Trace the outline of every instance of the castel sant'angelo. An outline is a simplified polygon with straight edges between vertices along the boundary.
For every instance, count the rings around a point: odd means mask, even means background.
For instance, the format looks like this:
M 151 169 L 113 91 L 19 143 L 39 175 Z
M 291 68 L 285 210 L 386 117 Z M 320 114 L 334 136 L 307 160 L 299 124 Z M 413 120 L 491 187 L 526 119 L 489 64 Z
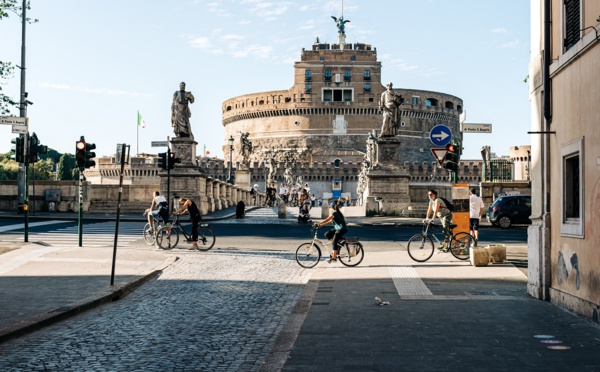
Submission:
M 227 99 L 222 106 L 222 122 L 225 128 L 226 139 L 232 137 L 237 141 L 241 134 L 246 133 L 254 148 L 248 160 L 253 182 L 264 182 L 268 159 L 274 158 L 278 168 L 274 182 L 283 182 L 283 172 L 288 167 L 294 167 L 294 175 L 300 175 L 305 181 L 322 184 L 318 189 L 328 192 L 328 185 L 337 174 L 342 181 L 347 183 L 343 191 L 354 193 L 356 181 L 366 151 L 368 137 L 373 134 L 380 135 L 382 127 L 382 113 L 379 107 L 380 98 L 386 87 L 381 80 L 382 63 L 377 59 L 377 50 L 372 45 L 361 43 L 347 43 L 343 25 L 336 19 L 338 26 L 338 42 L 333 44 L 320 41 L 318 37 L 310 49 L 302 49 L 299 61 L 294 63 L 294 85 L 289 89 L 252 93 Z M 430 150 L 429 133 L 434 126 L 441 124 L 448 126 L 454 133 L 459 134 L 459 116 L 464 108 L 461 98 L 445 93 L 396 87 L 392 90 L 403 98 L 398 110 L 396 133 L 401 143 L 399 150 L 402 166 L 412 167 L 417 162 L 424 180 L 432 175 L 442 177 L 447 174 L 445 170 L 437 169 Z M 234 166 L 243 161 L 241 153 L 234 148 L 232 156 Z M 223 147 L 226 165 L 229 159 L 229 147 L 226 143 Z M 464 181 L 479 181 L 475 178 Z

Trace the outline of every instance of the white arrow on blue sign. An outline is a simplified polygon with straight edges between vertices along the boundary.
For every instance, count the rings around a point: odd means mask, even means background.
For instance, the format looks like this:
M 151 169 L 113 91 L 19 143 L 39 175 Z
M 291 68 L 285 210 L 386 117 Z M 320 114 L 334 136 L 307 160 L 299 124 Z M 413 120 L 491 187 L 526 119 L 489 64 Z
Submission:
M 439 146 L 444 146 L 449 143 L 452 137 L 452 133 L 449 127 L 442 125 L 435 125 L 430 132 L 430 140 L 434 145 Z

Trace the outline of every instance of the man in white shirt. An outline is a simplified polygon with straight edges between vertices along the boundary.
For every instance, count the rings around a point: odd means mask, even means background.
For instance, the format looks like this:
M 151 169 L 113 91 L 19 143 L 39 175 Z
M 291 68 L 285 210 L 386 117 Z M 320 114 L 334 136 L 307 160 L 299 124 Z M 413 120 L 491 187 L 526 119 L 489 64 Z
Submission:
M 153 200 L 150 208 L 145 211 L 148 215 L 148 220 L 151 229 L 154 229 L 153 221 L 153 217 L 160 215 L 160 216 L 165 224 L 170 221 L 169 220 L 168 205 L 167 201 L 165 197 L 160 195 L 159 191 L 155 191 L 153 194 Z
M 477 246 L 478 240 L 478 232 L 479 224 L 481 220 L 484 210 L 484 204 L 481 198 L 476 195 L 476 190 L 477 189 L 473 188 L 469 191 L 471 192 L 470 197 L 470 233 L 473 237 L 475 241 L 475 246 Z
M 448 249 L 452 236 L 452 231 L 450 227 L 452 223 L 452 213 L 446 206 L 445 202 L 439 198 L 436 190 L 429 190 L 428 193 L 429 200 L 429 204 L 428 209 L 426 215 L 426 220 L 433 221 L 437 216 L 440 220 L 441 224 L 443 228 L 444 236 L 444 241 L 442 245 L 437 249 L 445 251 Z

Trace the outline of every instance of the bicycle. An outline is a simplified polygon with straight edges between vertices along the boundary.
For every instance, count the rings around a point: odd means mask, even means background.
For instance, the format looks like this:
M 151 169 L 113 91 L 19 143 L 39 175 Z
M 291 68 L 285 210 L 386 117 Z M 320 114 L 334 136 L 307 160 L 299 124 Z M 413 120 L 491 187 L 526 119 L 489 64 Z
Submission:
M 408 242 L 407 249 L 409 255 L 414 261 L 421 262 L 425 262 L 431 258 L 435 250 L 433 241 L 430 236 L 433 236 L 437 243 L 441 245 L 440 241 L 435 234 L 429 231 L 432 228 L 436 226 L 430 220 L 425 220 L 423 223 L 423 232 L 415 235 L 410 238 Z M 448 249 L 443 251 L 452 253 L 453 256 L 460 260 L 468 260 L 470 256 L 469 251 L 475 244 L 473 237 L 468 233 L 464 232 L 460 232 L 452 236 Z M 457 225 L 452 223 L 450 226 L 451 232 Z
M 171 225 L 164 226 L 159 229 L 156 234 L 156 244 L 162 249 L 169 250 L 175 248 L 179 241 L 179 232 L 185 237 L 187 244 L 192 244 L 192 234 L 187 234 L 184 228 L 179 221 L 179 215 L 176 214 Z M 208 251 L 214 246 L 216 239 L 214 232 L 211 225 L 204 223 L 200 223 L 198 229 L 198 249 L 204 251 Z M 200 244 L 202 244 L 203 248 L 200 248 Z
M 143 231 L 143 236 L 146 243 L 150 245 L 155 244 L 156 240 L 156 233 L 160 227 L 164 225 L 164 222 L 159 213 L 159 215 L 152 217 L 153 223 L 154 228 L 153 229 L 148 221 L 144 226 Z M 144 212 L 143 216 L 146 217 L 148 213 Z
M 322 250 L 328 245 L 333 243 L 331 242 L 324 242 L 317 238 L 319 227 L 315 224 L 311 229 L 311 234 L 314 236 L 311 242 L 302 243 L 295 251 L 295 260 L 302 268 L 313 268 L 318 264 L 322 255 Z M 338 253 L 338 258 L 342 264 L 349 267 L 353 267 L 359 265 L 362 261 L 364 257 L 364 249 L 358 238 L 342 238 L 339 243 L 340 249 Z M 330 254 L 331 254 L 332 249 L 327 248 Z M 314 235 L 312 232 L 314 229 Z

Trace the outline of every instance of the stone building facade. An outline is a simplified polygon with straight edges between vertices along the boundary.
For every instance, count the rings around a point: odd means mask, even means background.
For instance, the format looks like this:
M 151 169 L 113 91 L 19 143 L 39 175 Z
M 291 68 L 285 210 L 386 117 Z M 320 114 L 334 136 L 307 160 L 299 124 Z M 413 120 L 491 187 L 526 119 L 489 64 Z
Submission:
M 381 62 L 377 60 L 377 50 L 368 44 L 335 44 L 321 43 L 317 40 L 308 51 L 302 48 L 300 61 L 294 63 L 294 84 L 290 89 L 247 94 L 226 100 L 222 106 L 222 119 L 226 138 L 233 136 L 236 140 L 232 156 L 234 165 L 240 161 L 238 134 L 247 132 L 255 148 L 250 161 L 261 165 L 274 150 L 303 153 L 302 161 L 309 163 L 309 169 L 315 163 L 334 163 L 336 159 L 344 163 L 360 163 L 364 155 L 368 133 L 381 130 L 382 116 L 378 106 L 380 96 L 386 89 L 381 81 Z M 460 136 L 459 117 L 463 109 L 463 101 L 459 98 L 445 93 L 414 89 L 396 88 L 395 92 L 403 97 L 403 104 L 399 107 L 400 116 L 398 133 L 401 144 L 401 153 L 406 162 L 431 162 L 429 133 L 434 126 L 441 124 L 448 126 L 454 134 Z M 229 146 L 223 145 L 225 159 L 229 159 Z

